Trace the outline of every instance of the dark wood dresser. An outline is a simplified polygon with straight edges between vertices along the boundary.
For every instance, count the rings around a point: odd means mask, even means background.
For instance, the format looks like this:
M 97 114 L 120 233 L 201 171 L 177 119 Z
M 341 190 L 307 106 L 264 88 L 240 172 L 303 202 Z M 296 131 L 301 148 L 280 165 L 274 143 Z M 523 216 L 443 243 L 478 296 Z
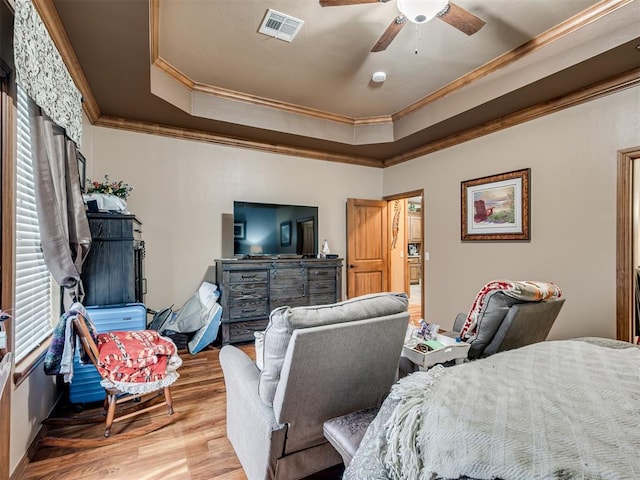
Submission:
M 329 304 L 340 301 L 342 297 L 342 259 L 253 259 L 249 260 L 227 259 L 218 259 L 216 263 L 216 278 L 221 291 L 222 319 L 222 344 L 252 341 L 254 331 L 263 330 L 267 323 L 270 312 L 280 306 L 299 306 Z
M 144 276 L 144 242 L 141 237 L 142 233 L 141 222 L 133 215 L 129 215 L 105 213 L 87 213 L 92 239 L 92 246 L 83 265 L 82 279 L 85 292 L 84 304 L 88 306 L 99 305 L 113 305 L 127 303 L 144 303 L 144 295 L 146 291 L 146 280 Z

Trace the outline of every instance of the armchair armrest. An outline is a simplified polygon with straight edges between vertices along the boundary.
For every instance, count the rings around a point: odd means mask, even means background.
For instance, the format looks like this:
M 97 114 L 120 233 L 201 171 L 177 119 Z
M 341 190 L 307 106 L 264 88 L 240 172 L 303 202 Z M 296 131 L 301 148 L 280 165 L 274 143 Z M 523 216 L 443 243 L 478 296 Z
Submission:
M 251 358 L 238 348 L 228 345 L 221 348 L 219 360 L 223 371 L 227 394 L 227 436 L 233 445 L 248 478 L 263 478 L 266 471 L 275 470 L 275 460 L 282 455 L 286 433 L 286 425 L 279 424 L 276 420 L 273 409 L 262 401 L 258 394 L 259 371 Z
M 458 313 L 454 321 L 453 329 L 454 331 L 459 333 L 461 330 L 467 318 L 467 314 L 463 313 Z

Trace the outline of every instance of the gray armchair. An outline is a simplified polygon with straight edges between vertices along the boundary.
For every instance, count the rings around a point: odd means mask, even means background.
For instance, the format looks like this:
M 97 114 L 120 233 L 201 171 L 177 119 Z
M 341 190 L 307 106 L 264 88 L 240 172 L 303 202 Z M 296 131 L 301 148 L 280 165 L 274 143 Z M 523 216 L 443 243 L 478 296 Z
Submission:
M 478 322 L 478 328 L 475 338 L 469 341 L 471 345 L 468 356 L 469 360 L 488 356 L 503 351 L 517 348 L 545 340 L 559 313 L 564 303 L 565 298 L 554 298 L 542 301 L 528 301 L 515 299 L 499 291 L 491 296 L 481 318 Z M 460 312 L 454 322 L 453 331 L 444 334 L 453 337 L 457 337 L 465 322 L 467 315 Z
M 341 463 L 341 457 L 323 436 L 323 424 L 326 420 L 359 410 L 380 405 L 397 378 L 398 364 L 409 319 L 406 294 L 385 293 L 359 297 L 336 304 L 312 307 L 280 308 L 273 311 L 263 341 L 263 370 L 259 370 L 254 362 L 241 350 L 232 346 L 222 347 L 220 357 L 227 393 L 227 434 L 249 480 L 266 479 L 299 479 Z

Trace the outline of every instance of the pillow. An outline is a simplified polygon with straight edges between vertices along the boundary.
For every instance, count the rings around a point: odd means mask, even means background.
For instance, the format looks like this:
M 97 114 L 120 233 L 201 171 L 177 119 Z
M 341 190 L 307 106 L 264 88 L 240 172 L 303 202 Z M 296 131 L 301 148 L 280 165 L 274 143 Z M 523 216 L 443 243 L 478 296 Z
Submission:
M 214 312 L 213 309 L 220 295 L 217 285 L 207 282 L 202 282 L 199 288 L 183 306 L 169 318 L 159 331 L 169 330 L 174 332 L 189 333 L 197 331 L 208 324 L 209 320 Z
M 263 331 L 254 331 L 255 343 L 256 365 L 261 372 L 263 369 L 264 341 L 265 332 Z
M 260 397 L 267 405 L 272 406 L 282 367 L 292 333 L 296 329 L 354 321 L 391 315 L 407 311 L 408 301 L 406 294 L 385 292 L 360 296 L 338 303 L 326 305 L 299 307 L 292 308 L 287 306 L 276 308 L 271 312 L 269 322 L 264 333 L 262 358 L 263 363 L 259 381 L 258 390 Z
M 209 318 L 206 324 L 197 331 L 188 342 L 188 349 L 191 354 L 196 354 L 214 341 L 218 334 L 222 313 L 222 306 L 218 303 L 214 303 L 209 314 Z

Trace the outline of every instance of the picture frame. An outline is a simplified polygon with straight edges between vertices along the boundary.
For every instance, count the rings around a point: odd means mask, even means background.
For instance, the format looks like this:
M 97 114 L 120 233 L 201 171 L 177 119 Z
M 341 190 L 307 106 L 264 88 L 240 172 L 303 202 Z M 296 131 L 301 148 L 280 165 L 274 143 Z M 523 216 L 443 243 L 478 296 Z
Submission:
M 80 189 L 82 193 L 86 193 L 86 158 L 78 150 L 77 152 L 78 171 L 79 175 Z
M 243 222 L 234 222 L 234 239 L 236 239 L 241 240 L 246 239 L 246 222 L 242 221 Z
M 528 168 L 465 181 L 461 182 L 461 241 L 530 241 L 530 169 Z
M 280 224 L 280 242 L 281 246 L 291 246 L 291 231 L 292 221 L 285 221 Z

